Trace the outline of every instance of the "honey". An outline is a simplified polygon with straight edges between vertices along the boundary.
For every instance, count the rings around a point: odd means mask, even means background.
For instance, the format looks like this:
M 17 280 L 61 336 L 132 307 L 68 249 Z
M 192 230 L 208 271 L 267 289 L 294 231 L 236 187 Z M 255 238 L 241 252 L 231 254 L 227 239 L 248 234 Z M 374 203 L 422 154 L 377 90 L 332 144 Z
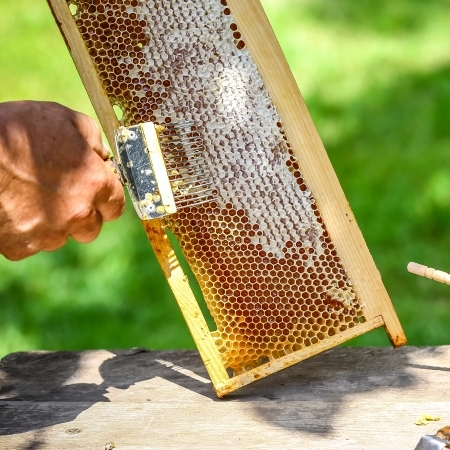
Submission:
M 330 237 L 283 128 L 282 123 L 225 0 L 105 0 L 69 0 L 68 4 L 112 106 L 119 107 L 123 113 L 122 124 L 128 126 L 149 121 L 162 125 L 181 120 L 192 120 L 205 145 L 205 155 L 217 197 L 210 203 L 185 209 L 164 219 L 164 226 L 176 236 L 187 260 L 200 285 L 206 303 L 217 327 L 212 334 L 225 366 L 238 375 L 267 362 L 312 345 L 364 322 L 362 307 Z

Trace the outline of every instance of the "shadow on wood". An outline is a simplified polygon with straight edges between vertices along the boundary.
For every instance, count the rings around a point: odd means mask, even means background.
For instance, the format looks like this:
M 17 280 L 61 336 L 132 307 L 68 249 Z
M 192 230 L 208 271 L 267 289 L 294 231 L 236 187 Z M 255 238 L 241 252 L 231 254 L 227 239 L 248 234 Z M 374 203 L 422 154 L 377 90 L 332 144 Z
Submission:
M 257 437 L 251 439 L 264 442 L 264 430 L 277 430 L 304 438 L 308 436 L 320 439 L 328 436 L 333 443 L 343 435 L 338 426 L 344 419 L 345 429 L 358 429 L 373 425 L 368 418 L 372 413 L 380 422 L 392 422 L 399 407 L 396 402 L 411 402 L 412 407 L 407 422 L 411 427 L 421 405 L 413 405 L 416 400 L 432 402 L 446 397 L 450 377 L 447 363 L 450 347 L 428 348 L 346 348 L 333 349 L 241 389 L 222 400 L 217 399 L 198 353 L 193 351 L 150 351 L 142 349 L 109 352 L 104 350 L 84 352 L 30 353 L 16 353 L 4 358 L 0 364 L 0 448 L 54 448 L 47 435 L 53 431 L 75 443 L 80 438 L 86 439 L 89 426 L 97 433 L 103 428 L 113 435 L 119 433 L 112 424 L 116 421 L 126 428 L 131 427 L 122 438 L 127 439 L 137 430 L 145 430 L 153 435 L 152 442 L 165 442 L 177 430 L 179 426 L 199 427 L 206 441 L 222 434 L 240 436 L 249 427 L 262 427 Z M 22 445 L 7 446 L 15 440 L 16 435 Z M 121 414 L 117 418 L 114 404 L 120 408 Z M 349 411 L 353 420 L 348 423 Z M 77 423 L 84 420 L 83 428 Z

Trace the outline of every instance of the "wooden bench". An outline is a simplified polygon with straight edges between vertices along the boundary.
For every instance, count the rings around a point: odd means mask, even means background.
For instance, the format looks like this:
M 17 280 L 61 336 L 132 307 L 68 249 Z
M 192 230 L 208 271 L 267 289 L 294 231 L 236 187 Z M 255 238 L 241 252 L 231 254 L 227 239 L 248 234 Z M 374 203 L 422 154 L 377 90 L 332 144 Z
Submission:
M 196 351 L 153 351 L 134 349 L 122 351 L 42 352 L 15 353 L 4 358 L 0 364 L 0 450 L 48 449 L 66 449 L 103 450 L 108 443 L 114 443 L 117 450 L 174 448 L 179 449 L 282 449 L 409 450 L 414 448 L 423 434 L 435 434 L 437 429 L 450 424 L 450 346 L 420 348 L 408 347 L 397 350 L 389 348 L 336 348 L 243 388 L 220 400 L 216 397 L 201 360 Z M 424 414 L 440 416 L 441 420 L 424 426 L 416 426 L 414 422 Z

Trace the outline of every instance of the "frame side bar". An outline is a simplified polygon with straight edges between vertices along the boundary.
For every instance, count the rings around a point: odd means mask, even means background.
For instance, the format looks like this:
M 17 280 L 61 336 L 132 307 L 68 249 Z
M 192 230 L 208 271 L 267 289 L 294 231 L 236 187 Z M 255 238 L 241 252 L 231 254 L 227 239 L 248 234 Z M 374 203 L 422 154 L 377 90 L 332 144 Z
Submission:
M 93 106 L 113 152 L 117 158 L 115 143 L 114 132 L 120 125 L 105 91 L 93 62 L 85 45 L 70 10 L 66 0 L 47 0 L 57 25 L 63 37 Z
M 364 313 L 367 321 L 382 315 L 390 341 L 396 347 L 406 344 L 406 338 L 393 306 L 352 212 L 319 136 L 310 116 L 294 78 L 259 0 L 228 0 L 228 5 L 246 44 L 247 48 L 258 68 L 260 73 L 280 116 L 288 138 L 292 145 L 298 160 L 302 172 L 314 196 L 327 228 L 341 258 L 348 276 L 353 283 L 356 292 L 364 304 Z
M 216 390 L 218 386 L 228 381 L 229 377 L 221 358 L 220 354 L 196 299 L 189 285 L 188 280 L 179 264 L 174 251 L 159 219 L 155 219 L 151 221 L 144 221 L 143 224 L 152 247 L 172 290 L 204 363 Z

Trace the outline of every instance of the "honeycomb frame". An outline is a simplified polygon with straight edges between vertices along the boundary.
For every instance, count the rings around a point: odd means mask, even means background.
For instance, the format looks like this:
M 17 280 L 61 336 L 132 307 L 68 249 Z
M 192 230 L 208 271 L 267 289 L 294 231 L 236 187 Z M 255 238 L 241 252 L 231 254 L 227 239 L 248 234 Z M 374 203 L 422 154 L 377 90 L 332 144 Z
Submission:
M 119 126 L 113 107 L 119 105 L 124 113 L 121 124 L 130 125 L 150 120 L 162 124 L 187 117 L 201 123 L 209 151 L 207 155 L 220 196 L 215 202 L 196 208 L 189 208 L 165 219 L 144 222 L 144 227 L 200 352 L 218 395 L 222 396 L 242 386 L 377 327 L 384 326 L 394 346 L 404 345 L 406 340 L 397 317 L 279 46 L 258 0 L 210 0 L 174 2 L 154 0 L 48 0 L 50 6 L 112 147 L 114 130 Z M 165 228 L 175 234 L 199 283 L 217 329 L 209 329 L 167 238 Z M 158 28 L 158 17 L 164 17 L 172 34 Z M 178 36 L 174 53 L 167 51 L 173 41 L 173 35 Z M 268 168 L 262 177 L 257 165 L 262 161 Z M 199 10 L 201 18 L 189 23 L 192 13 Z M 251 176 L 256 187 L 241 181 Z M 217 77 L 213 84 L 205 84 L 209 76 Z M 190 65 L 176 59 L 181 55 L 190 61 Z M 193 47 L 186 51 L 182 43 L 187 41 Z M 231 82 L 223 73 L 234 73 Z M 202 58 L 210 62 L 203 65 Z

